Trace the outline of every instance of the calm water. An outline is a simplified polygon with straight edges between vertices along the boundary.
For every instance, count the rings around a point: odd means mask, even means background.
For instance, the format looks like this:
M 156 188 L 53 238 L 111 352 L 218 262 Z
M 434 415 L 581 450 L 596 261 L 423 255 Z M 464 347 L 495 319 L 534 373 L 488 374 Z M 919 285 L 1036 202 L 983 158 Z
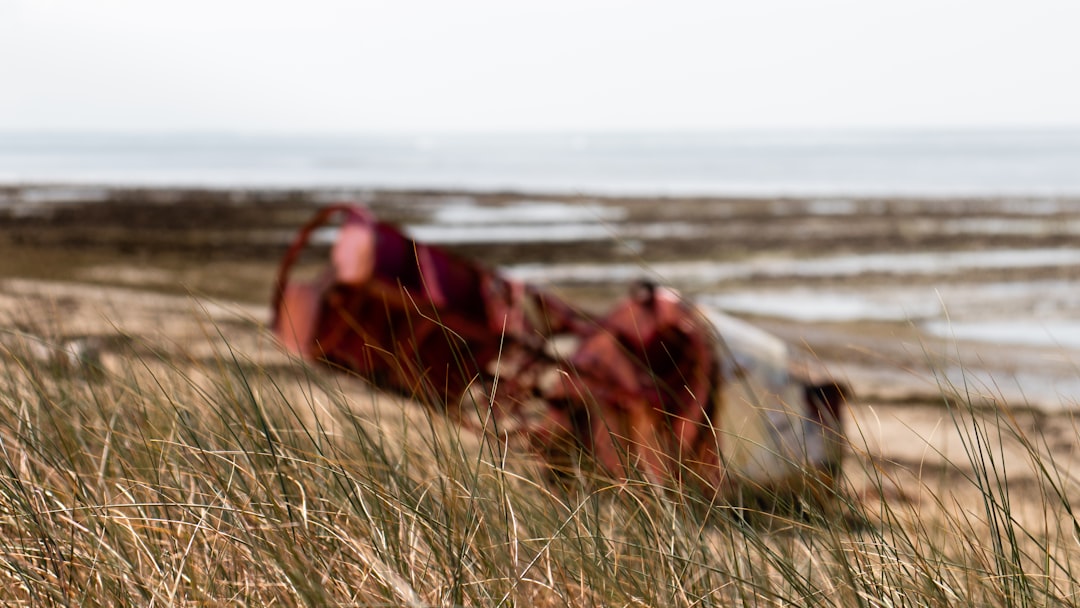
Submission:
M 997 131 L 721 132 L 717 133 L 388 136 L 254 136 L 219 134 L 140 135 L 0 133 L 0 183 L 191 186 L 494 189 L 563 193 L 810 195 L 904 194 L 915 195 L 1080 195 L 1080 129 L 1071 130 Z

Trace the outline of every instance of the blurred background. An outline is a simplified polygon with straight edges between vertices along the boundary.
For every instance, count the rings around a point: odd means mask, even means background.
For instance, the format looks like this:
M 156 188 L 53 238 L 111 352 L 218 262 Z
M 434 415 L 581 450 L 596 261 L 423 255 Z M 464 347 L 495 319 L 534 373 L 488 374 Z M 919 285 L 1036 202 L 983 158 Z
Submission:
M 1079 48 L 1073 31 L 1080 9 L 1064 1 L 912 2 L 881 6 L 852 1 L 674 2 L 662 7 L 648 2 L 356 2 L 317 0 L 306 3 L 242 0 L 143 3 L 129 0 L 2 0 L 0 12 L 0 181 L 10 184 L 67 182 L 171 186 L 464 188 L 653 194 L 1068 194 L 1080 191 L 1076 168 L 1080 121 L 1080 88 L 1075 78 Z
M 0 0 L 0 273 L 9 292 L 16 278 L 207 295 L 255 304 L 266 301 L 276 262 L 294 229 L 318 206 L 340 198 L 363 202 L 410 232 L 554 289 L 587 307 L 603 308 L 630 280 L 647 276 L 678 287 L 701 304 L 744 316 L 810 349 L 867 395 L 892 401 L 937 394 L 933 374 L 977 377 L 991 398 L 1068 410 L 1080 396 L 1073 358 L 1080 345 L 1080 246 L 1080 59 L 1080 6 L 1066 1 L 917 1 L 887 4 L 846 1 L 675 2 L 315 1 L 141 2 L 126 0 Z

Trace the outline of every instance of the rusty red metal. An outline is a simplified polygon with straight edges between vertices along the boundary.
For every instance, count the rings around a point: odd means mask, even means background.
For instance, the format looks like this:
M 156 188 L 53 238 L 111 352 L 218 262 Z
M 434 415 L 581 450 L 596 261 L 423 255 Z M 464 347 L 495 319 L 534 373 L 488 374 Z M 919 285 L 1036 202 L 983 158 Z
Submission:
M 671 289 L 640 282 L 606 316 L 587 315 L 541 288 L 517 281 L 438 247 L 416 242 L 392 225 L 377 220 L 367 209 L 349 204 L 324 207 L 300 231 L 282 261 L 273 303 L 275 332 L 288 349 L 309 359 L 361 376 L 381 388 L 402 393 L 443 412 L 460 423 L 523 438 L 549 456 L 568 447 L 585 449 L 609 474 L 626 479 L 637 469 L 652 479 L 721 490 L 743 482 L 765 483 L 802 475 L 829 477 L 836 473 L 843 391 L 838 385 L 801 383 L 787 376 L 786 351 L 759 337 L 747 351 L 733 352 L 716 325 Z M 312 282 L 289 281 L 291 269 L 313 232 L 337 216 L 343 219 L 331 252 L 331 266 Z M 760 343 L 767 343 L 774 355 L 754 355 Z M 567 337 L 574 343 L 568 353 L 554 346 Z M 732 427 L 755 438 L 726 437 Z

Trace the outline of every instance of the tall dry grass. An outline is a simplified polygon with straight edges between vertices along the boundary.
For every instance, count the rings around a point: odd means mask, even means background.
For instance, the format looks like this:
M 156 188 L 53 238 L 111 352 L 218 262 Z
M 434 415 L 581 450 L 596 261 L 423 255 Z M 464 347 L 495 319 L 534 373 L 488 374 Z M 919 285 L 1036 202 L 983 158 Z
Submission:
M 722 502 L 643 481 L 615 485 L 579 472 L 551 483 L 533 460 L 493 437 L 477 437 L 419 409 L 366 391 L 358 381 L 295 365 L 260 365 L 218 339 L 216 355 L 207 359 L 158 350 L 137 340 L 116 345 L 108 366 L 95 357 L 42 359 L 29 338 L 12 335 L 0 355 L 0 601 L 3 605 L 110 606 L 252 605 L 283 606 L 1052 606 L 1076 604 L 1080 527 L 1073 515 L 1078 482 L 1036 427 L 1022 424 L 1005 409 L 977 408 L 956 387 L 942 386 L 942 402 L 962 440 L 966 457 L 918 474 L 867 451 L 859 428 L 851 428 L 852 445 L 845 478 L 819 501 L 775 501 L 760 495 Z M 1019 467 L 1027 472 L 1021 480 L 1010 477 Z

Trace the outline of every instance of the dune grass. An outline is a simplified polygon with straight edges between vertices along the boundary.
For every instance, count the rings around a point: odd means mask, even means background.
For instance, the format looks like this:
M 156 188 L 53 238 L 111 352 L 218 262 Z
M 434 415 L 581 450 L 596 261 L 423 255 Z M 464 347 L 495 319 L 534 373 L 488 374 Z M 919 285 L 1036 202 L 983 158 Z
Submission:
M 817 501 L 777 501 L 758 495 L 723 502 L 646 482 L 610 483 L 581 471 L 552 484 L 535 461 L 517 448 L 461 430 L 415 405 L 377 396 L 355 380 L 296 365 L 274 367 L 254 362 L 219 339 L 215 358 L 207 360 L 145 348 L 136 341 L 118 346 L 106 365 L 96 358 L 43 360 L 24 339 L 8 339 L 0 356 L 0 604 L 46 606 L 247 606 L 1053 606 L 1077 604 L 1080 528 L 1072 513 L 1078 482 L 1039 432 L 1002 409 L 974 407 L 956 387 L 942 386 L 942 402 L 963 442 L 964 459 L 918 472 L 874 457 L 854 427 L 845 478 Z

